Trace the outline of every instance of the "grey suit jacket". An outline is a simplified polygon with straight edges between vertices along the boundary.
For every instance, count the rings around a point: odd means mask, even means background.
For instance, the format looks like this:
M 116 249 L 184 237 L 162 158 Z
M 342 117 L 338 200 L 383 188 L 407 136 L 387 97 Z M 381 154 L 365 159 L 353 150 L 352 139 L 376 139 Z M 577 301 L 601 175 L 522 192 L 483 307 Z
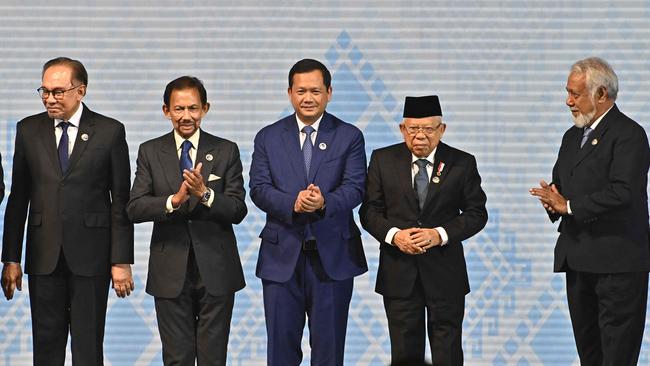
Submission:
M 177 210 L 166 214 L 166 202 L 169 196 L 177 192 L 182 182 L 179 166 L 179 160 L 172 132 L 142 144 L 139 149 L 136 174 L 127 210 L 129 216 L 135 223 L 153 221 L 154 225 L 151 240 L 148 276 L 146 292 L 156 297 L 175 298 L 181 293 L 185 277 L 190 245 L 193 249 L 201 277 L 209 293 L 214 296 L 234 293 L 245 286 L 244 278 L 232 224 L 238 224 L 246 216 L 245 191 L 243 187 L 242 167 L 237 144 L 201 131 L 195 165 L 202 162 L 201 173 L 208 187 L 214 191 L 214 201 L 209 209 L 194 196 Z M 211 175 L 216 179 L 208 181 Z
M 130 181 L 130 166 L 124 126 L 120 122 L 91 111 L 84 104 L 78 131 L 67 172 L 61 172 L 56 145 L 53 120 L 45 112 L 25 118 L 17 124 L 14 154 L 11 191 L 5 211 L 2 261 L 20 263 L 25 222 L 29 210 L 27 233 L 25 271 L 30 274 L 43 275 L 51 273 L 56 267 L 60 251 L 63 250 L 69 269 L 77 275 L 90 276 L 107 274 L 111 264 L 122 263 L 133 263 L 133 226 L 126 216 L 125 207 L 128 200 Z

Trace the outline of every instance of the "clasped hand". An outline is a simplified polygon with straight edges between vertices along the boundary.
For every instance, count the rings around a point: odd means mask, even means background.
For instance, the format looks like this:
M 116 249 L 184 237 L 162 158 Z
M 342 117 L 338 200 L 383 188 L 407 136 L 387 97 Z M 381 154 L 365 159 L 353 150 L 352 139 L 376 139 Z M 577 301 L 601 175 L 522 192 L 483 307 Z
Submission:
M 198 163 L 196 168 L 190 170 L 186 169 L 183 172 L 183 177 L 184 179 L 180 186 L 178 191 L 172 196 L 172 205 L 175 209 L 190 199 L 191 195 L 201 198 L 207 189 L 201 174 L 202 163 Z
M 552 214 L 564 215 L 568 213 L 567 200 L 562 196 L 557 188 L 554 184 L 550 185 L 541 179 L 539 188 L 532 188 L 529 190 L 530 194 L 538 198 L 545 209 Z
M 428 249 L 441 244 L 442 240 L 438 231 L 434 229 L 424 228 L 409 228 L 407 229 L 401 230 L 394 235 L 393 240 L 393 244 L 397 246 L 404 253 L 413 255 L 425 253 Z
M 319 187 L 311 183 L 306 189 L 299 192 L 294 205 L 294 211 L 297 213 L 307 213 L 314 212 L 324 207 L 324 198 L 321 192 Z

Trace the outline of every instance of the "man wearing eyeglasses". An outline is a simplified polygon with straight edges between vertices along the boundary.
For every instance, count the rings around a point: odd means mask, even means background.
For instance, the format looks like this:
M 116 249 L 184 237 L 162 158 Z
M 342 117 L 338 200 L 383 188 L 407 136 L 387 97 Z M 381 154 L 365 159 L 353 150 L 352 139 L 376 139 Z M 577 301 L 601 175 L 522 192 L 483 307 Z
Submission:
M 134 288 L 130 265 L 133 261 L 133 227 L 126 214 L 130 180 L 129 154 L 122 123 L 94 112 L 82 103 L 88 83 L 87 71 L 79 61 L 64 57 L 49 60 L 43 67 L 41 87 L 37 89 L 47 111 L 18 121 L 15 141 L 11 191 L 4 218 L 2 289 L 8 301 L 22 286 L 21 256 L 25 221 L 27 217 L 25 271 L 29 276 L 29 291 L 32 319 L 33 365 L 64 365 L 68 332 L 71 336 L 72 362 L 76 365 L 102 365 L 104 326 L 110 279 L 118 297 L 127 297 Z
M 380 260 L 375 291 L 383 296 L 391 344 L 392 365 L 406 365 L 423 364 L 425 353 L 425 323 L 427 331 L 434 365 L 463 365 L 463 359 L 461 330 L 464 312 L 464 296 L 470 292 L 462 242 L 480 231 L 487 223 L 486 196 L 482 189 L 475 158 L 471 155 L 440 142 L 447 126 L 442 122 L 442 113 L 437 95 L 420 97 L 406 97 L 403 120 L 399 127 L 405 142 L 373 151 L 369 165 L 366 192 L 360 211 L 361 225 L 380 242 Z
M 211 135 L 199 127 L 209 108 L 206 89 L 198 78 L 183 76 L 170 82 L 164 91 L 162 112 L 172 122 L 173 131 L 142 144 L 139 149 L 136 174 L 127 210 L 130 218 L 136 222 L 153 222 L 146 292 L 154 297 L 165 365 L 194 365 L 196 361 L 200 365 L 225 365 L 231 317 L 234 303 L 234 293 L 245 286 L 244 278 L 232 225 L 240 223 L 247 214 L 240 156 L 236 143 Z

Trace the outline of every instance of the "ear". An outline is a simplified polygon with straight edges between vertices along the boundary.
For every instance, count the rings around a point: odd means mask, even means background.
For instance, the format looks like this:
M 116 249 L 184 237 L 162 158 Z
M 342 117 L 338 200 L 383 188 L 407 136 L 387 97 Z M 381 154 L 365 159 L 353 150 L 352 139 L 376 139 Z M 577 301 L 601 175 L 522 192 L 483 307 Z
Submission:
M 202 117 L 204 117 L 208 112 L 210 108 L 210 103 L 205 103 L 207 104 L 203 105 L 202 112 Z
M 605 101 L 609 98 L 608 93 L 606 87 L 602 86 L 598 88 L 598 89 L 596 92 L 596 100 L 600 102 L 604 102 Z
M 171 117 L 169 107 L 167 105 L 163 105 L 162 108 L 163 114 L 164 114 L 166 118 L 171 120 Z
M 330 87 L 332 86 L 328 87 L 327 91 L 328 97 L 328 102 L 331 101 L 332 93 L 332 87 Z

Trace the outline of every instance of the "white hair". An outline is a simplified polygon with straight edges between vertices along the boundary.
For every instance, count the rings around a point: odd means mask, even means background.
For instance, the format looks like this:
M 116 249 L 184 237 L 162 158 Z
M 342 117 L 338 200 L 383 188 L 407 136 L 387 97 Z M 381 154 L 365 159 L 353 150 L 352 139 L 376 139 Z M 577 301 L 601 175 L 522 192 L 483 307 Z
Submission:
M 576 73 L 585 74 L 587 87 L 592 98 L 596 98 L 596 93 L 601 86 L 607 90 L 608 98 L 615 102 L 618 92 L 618 79 L 616 74 L 610 65 L 603 59 L 596 57 L 590 57 L 579 61 L 578 61 L 571 66 L 571 73 Z

